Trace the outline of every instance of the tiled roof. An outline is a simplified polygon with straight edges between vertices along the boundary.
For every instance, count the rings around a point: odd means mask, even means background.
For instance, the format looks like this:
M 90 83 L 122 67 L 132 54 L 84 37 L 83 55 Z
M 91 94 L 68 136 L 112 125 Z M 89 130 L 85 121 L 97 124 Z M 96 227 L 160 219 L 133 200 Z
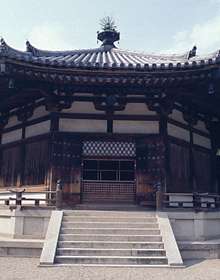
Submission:
M 145 54 L 145 53 L 130 51 L 119 49 L 111 45 L 104 45 L 98 48 L 67 51 L 48 51 L 37 49 L 28 42 L 26 43 L 27 49 L 26 51 L 19 51 L 12 48 L 2 39 L 0 46 L 0 58 L 4 57 L 20 61 L 28 62 L 44 66 L 49 66 L 73 68 L 105 68 L 109 69 L 113 68 L 120 69 L 161 69 L 183 68 L 193 66 L 201 66 L 207 64 L 211 64 L 219 62 L 220 57 L 219 50 L 206 56 L 196 56 L 190 57 L 190 52 L 180 55 L 175 54 L 171 55 Z

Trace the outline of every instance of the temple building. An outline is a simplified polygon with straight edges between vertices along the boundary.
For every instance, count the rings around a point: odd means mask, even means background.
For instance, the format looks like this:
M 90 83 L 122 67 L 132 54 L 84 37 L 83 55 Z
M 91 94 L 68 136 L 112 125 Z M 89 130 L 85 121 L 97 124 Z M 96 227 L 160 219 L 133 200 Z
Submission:
M 0 46 L 0 127 L 1 131 L 0 168 L 0 186 L 2 190 L 14 187 L 23 187 L 35 190 L 54 190 L 58 179 L 62 180 L 65 199 L 69 204 L 88 202 L 124 202 L 137 203 L 148 198 L 159 187 L 163 192 L 176 193 L 187 193 L 198 192 L 219 193 L 220 173 L 219 157 L 220 151 L 220 50 L 205 56 L 198 56 L 195 47 L 183 54 L 163 55 L 152 54 L 123 50 L 115 46 L 115 42 L 119 41 L 120 35 L 113 25 L 106 23 L 98 34 L 101 47 L 67 51 L 52 51 L 39 49 L 27 42 L 25 51 L 14 50 L 2 38 Z

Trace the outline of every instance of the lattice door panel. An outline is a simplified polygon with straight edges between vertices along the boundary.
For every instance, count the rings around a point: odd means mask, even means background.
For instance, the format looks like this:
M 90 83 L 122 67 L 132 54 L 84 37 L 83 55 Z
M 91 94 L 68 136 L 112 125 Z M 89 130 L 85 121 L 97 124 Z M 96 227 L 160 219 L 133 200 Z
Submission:
M 89 202 L 104 201 L 102 202 L 109 201 L 116 201 L 133 202 L 135 199 L 136 188 L 134 183 L 125 183 L 111 182 L 113 183 L 107 182 L 109 183 L 101 182 L 83 182 L 82 189 L 82 196 L 83 202 Z
M 136 153 L 136 148 L 135 143 L 131 142 L 125 142 L 113 141 L 115 142 L 107 141 L 87 141 L 83 142 L 83 156 L 100 156 L 125 157 L 135 157 Z

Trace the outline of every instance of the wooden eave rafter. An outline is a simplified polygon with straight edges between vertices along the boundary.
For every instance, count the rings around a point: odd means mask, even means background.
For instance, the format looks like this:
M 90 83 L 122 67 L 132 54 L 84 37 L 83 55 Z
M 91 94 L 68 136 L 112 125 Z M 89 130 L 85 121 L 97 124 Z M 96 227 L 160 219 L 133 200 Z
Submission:
M 123 92 L 126 94 L 141 94 L 144 96 L 152 90 L 162 91 L 167 90 L 171 93 L 172 92 L 178 91 L 177 97 L 186 96 L 192 96 L 194 89 L 196 92 L 195 85 L 205 84 L 213 79 L 213 72 L 219 69 L 218 65 L 207 65 L 200 68 L 196 67 L 183 70 L 183 69 L 177 71 L 172 70 L 150 71 L 121 70 L 95 69 L 72 69 L 60 68 L 32 65 L 29 63 L 17 62 L 6 60 L 8 72 L 2 77 L 11 77 L 24 86 L 24 88 L 19 89 L 13 97 L 10 92 L 10 98 L 5 95 L 7 99 L 2 104 L 1 108 L 7 104 L 14 106 L 18 104 L 16 100 L 20 100 L 19 104 L 34 97 L 38 98 L 45 95 L 52 94 L 48 91 L 57 87 L 61 87 L 65 91 L 67 88 L 71 95 L 75 92 L 88 93 L 96 93 L 98 94 L 102 92 L 113 94 L 118 91 Z M 78 99 L 92 101 L 92 98 L 84 97 Z M 28 85 L 25 89 L 26 84 L 33 84 L 31 89 Z M 4 90 L 4 85 L 1 89 Z
M 43 67 L 30 66 L 30 64 L 23 64 L 19 66 L 17 65 L 10 65 L 7 75 L 12 76 L 17 79 L 25 78 L 27 80 L 32 80 L 52 83 L 55 85 L 93 85 L 97 84 L 106 85 L 123 86 L 128 85 L 130 86 L 135 85 L 135 87 L 161 87 L 178 86 L 182 84 L 186 85 L 196 81 L 200 81 L 206 79 L 210 79 L 215 68 L 210 66 L 202 69 L 191 69 L 187 71 L 174 71 L 146 72 L 128 71 L 98 70 L 84 70 L 74 69 L 68 70 L 64 68 L 62 69 Z

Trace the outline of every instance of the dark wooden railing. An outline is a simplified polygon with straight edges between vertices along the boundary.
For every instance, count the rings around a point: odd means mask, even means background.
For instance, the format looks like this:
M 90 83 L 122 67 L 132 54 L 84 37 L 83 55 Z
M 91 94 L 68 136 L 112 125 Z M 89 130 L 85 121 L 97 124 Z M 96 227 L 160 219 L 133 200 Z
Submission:
M 194 209 L 198 211 L 209 210 L 215 210 L 220 208 L 220 195 L 216 194 L 202 193 L 167 193 L 157 192 L 156 198 L 157 204 L 157 209 L 170 209 L 174 208 L 175 209 Z
M 5 205 L 12 206 L 42 206 L 42 204 L 43 204 L 47 206 L 55 206 L 56 204 L 56 191 L 33 192 L 25 192 L 19 195 L 19 193 L 16 193 L 16 190 L 14 190 L 15 195 L 11 195 L 13 194 L 9 191 L 5 192 L 0 192 L 0 202 L 3 201 Z M 44 196 L 45 198 L 42 197 Z
M 56 187 L 56 191 L 49 191 L 33 192 L 29 192 L 24 189 L 18 188 L 11 189 L 7 191 L 1 192 L 0 193 L 0 202 L 3 202 L 4 205 L 9 206 L 10 209 L 14 209 L 19 207 L 22 208 L 27 206 L 40 207 L 40 206 L 55 207 L 58 209 L 62 209 L 62 203 L 63 199 L 62 194 L 62 187 L 60 179 L 59 181 L 58 179 Z

